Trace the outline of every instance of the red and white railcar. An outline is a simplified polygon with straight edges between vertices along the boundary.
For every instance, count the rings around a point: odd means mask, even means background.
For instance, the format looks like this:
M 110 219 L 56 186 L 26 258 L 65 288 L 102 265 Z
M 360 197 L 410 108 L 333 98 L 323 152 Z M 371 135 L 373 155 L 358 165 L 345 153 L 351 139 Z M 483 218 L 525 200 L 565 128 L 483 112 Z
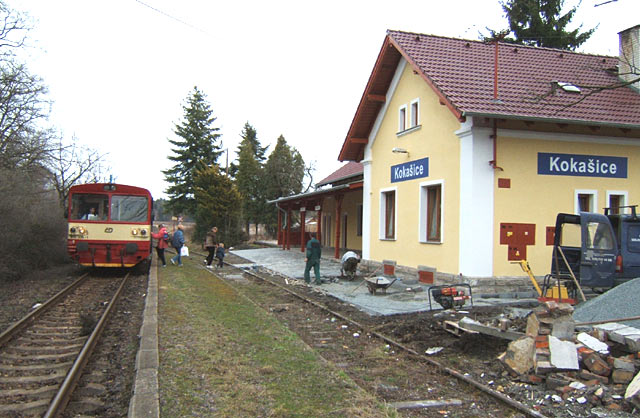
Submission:
M 107 267 L 132 267 L 147 259 L 151 253 L 152 197 L 149 191 L 139 187 L 110 183 L 95 183 L 72 186 L 69 193 L 68 218 L 68 254 L 82 266 Z

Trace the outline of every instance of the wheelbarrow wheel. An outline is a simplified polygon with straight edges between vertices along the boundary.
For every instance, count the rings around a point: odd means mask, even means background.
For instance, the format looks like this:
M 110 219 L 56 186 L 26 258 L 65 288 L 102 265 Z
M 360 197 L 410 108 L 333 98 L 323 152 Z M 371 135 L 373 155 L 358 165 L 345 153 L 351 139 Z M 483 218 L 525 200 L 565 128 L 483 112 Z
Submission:
M 376 287 L 377 285 L 373 283 L 369 282 L 367 282 L 367 285 L 369 292 L 370 293 L 374 295 L 376 294 Z

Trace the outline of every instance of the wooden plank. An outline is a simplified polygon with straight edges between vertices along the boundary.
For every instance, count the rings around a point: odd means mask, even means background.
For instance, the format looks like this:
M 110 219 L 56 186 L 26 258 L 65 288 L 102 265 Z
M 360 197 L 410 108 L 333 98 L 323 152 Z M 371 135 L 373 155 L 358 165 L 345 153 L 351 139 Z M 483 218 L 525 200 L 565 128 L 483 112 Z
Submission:
M 470 330 L 463 328 L 460 327 L 457 322 L 448 320 L 444 320 L 446 321 L 443 321 L 443 326 L 446 331 L 456 336 L 460 336 L 463 333 L 473 334 L 477 334 L 479 332 L 471 330 Z
M 458 325 L 462 328 L 475 331 L 483 334 L 514 341 L 520 338 L 525 336 L 525 334 L 520 332 L 512 331 L 503 331 L 497 328 L 485 325 L 479 322 L 467 317 L 460 319 Z

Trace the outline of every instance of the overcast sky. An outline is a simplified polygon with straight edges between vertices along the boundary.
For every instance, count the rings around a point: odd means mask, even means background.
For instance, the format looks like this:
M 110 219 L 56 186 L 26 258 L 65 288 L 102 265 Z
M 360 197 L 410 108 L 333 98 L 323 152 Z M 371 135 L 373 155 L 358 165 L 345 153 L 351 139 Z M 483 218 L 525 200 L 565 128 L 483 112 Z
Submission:
M 253 125 L 263 146 L 271 144 L 270 152 L 280 134 L 301 153 L 306 162 L 315 162 L 315 183 L 342 165 L 336 160 L 388 28 L 399 30 L 476 40 L 487 26 L 498 30 L 507 26 L 498 0 L 414 1 L 352 0 L 313 2 L 301 0 L 294 1 L 112 0 L 5 0 L 9 7 L 26 13 L 34 20 L 27 53 L 24 58 L 31 72 L 43 78 L 54 103 L 50 122 L 68 138 L 76 136 L 81 143 L 107 154 L 107 161 L 117 182 L 149 188 L 155 198 L 163 197 L 167 185 L 160 170 L 171 167 L 169 138 L 174 138 L 173 127 L 182 120 L 184 102 L 195 85 L 207 95 L 230 160 L 234 159 L 241 129 L 247 121 Z M 640 0 L 620 0 L 594 8 L 608 0 L 584 0 L 572 25 L 583 24 L 583 30 L 599 25 L 597 31 L 579 51 L 607 55 L 618 55 L 618 32 L 640 23 Z M 565 0 L 566 5 L 574 5 L 578 0 Z

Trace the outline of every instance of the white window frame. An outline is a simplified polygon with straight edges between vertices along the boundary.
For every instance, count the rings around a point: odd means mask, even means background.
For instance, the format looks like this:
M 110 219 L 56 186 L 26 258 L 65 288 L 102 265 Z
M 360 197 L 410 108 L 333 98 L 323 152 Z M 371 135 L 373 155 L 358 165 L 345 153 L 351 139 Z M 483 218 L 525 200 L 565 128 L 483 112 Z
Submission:
M 610 196 L 614 195 L 618 196 L 622 196 L 622 201 L 620 206 L 624 206 L 628 205 L 629 200 L 628 197 L 628 191 L 614 190 L 607 190 L 606 193 L 606 202 L 605 207 L 610 207 Z
M 419 183 L 419 211 L 418 234 L 418 239 L 420 243 L 431 244 L 442 244 L 444 241 L 444 233 L 445 215 L 444 211 L 445 181 L 442 179 Z M 428 203 L 428 187 L 440 185 L 440 241 L 429 241 L 427 235 L 427 227 L 428 219 L 427 221 Z
M 414 128 L 418 126 L 420 126 L 420 102 L 419 98 L 415 98 L 417 99 L 412 100 L 409 105 L 409 129 Z M 415 107 L 415 116 L 414 114 L 414 104 L 416 105 Z M 415 124 L 413 124 L 414 119 L 414 115 L 415 117 Z
M 591 195 L 592 197 L 591 202 L 591 206 L 588 211 L 591 212 L 597 212 L 598 193 L 597 190 L 578 189 L 574 191 L 574 213 L 577 214 L 579 213 L 579 203 L 578 196 L 581 194 Z
M 387 241 L 396 241 L 398 232 L 397 227 L 398 211 L 397 213 L 398 205 L 398 192 L 397 187 L 389 187 L 391 188 L 380 189 L 379 194 L 380 208 L 379 225 L 379 239 Z M 394 217 L 393 221 L 394 227 L 394 235 L 392 238 L 388 238 L 385 236 L 386 208 L 386 202 L 385 193 L 389 192 L 394 192 L 395 197 L 394 202 Z
M 408 129 L 407 128 L 407 123 L 408 109 L 406 104 L 404 104 L 398 108 L 398 132 L 403 132 Z

